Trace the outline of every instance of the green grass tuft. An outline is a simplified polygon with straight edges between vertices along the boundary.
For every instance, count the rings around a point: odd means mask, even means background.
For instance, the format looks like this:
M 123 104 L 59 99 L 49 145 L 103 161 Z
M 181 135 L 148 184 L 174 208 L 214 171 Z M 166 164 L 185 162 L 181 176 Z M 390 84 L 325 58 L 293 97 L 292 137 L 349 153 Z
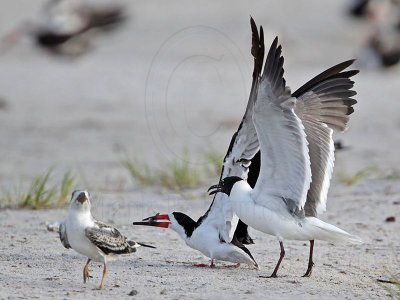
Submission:
M 345 184 L 343 185 L 351 186 L 362 181 L 366 179 L 373 173 L 374 169 L 368 167 L 360 170 L 352 174 L 348 174 L 343 172 L 337 173 L 337 177 L 340 183 Z
M 208 170 L 210 174 L 220 174 L 222 170 L 224 155 L 214 150 L 209 150 L 204 153 L 205 158 L 209 166 Z
M 128 159 L 126 159 L 122 161 L 122 165 L 126 168 L 132 177 L 140 184 L 146 186 L 150 186 L 158 184 L 157 180 L 155 176 L 154 171 L 151 170 L 147 164 L 141 162 L 135 161 L 131 161 Z
M 20 207 L 27 208 L 33 208 L 37 209 L 42 208 L 49 207 L 56 197 L 57 191 L 56 187 L 47 187 L 48 183 L 51 172 L 50 170 L 43 175 L 36 176 L 33 181 L 27 192 L 24 193 L 22 197 L 18 202 Z
M 200 186 L 209 176 L 209 174 L 213 174 L 218 181 L 219 174 L 222 164 L 222 157 L 214 152 L 205 153 L 207 161 L 207 168 L 190 163 L 190 157 L 189 152 L 185 150 L 182 158 L 174 160 L 165 164 L 161 169 L 151 169 L 146 163 L 124 159 L 121 164 L 126 168 L 132 177 L 136 181 L 141 185 L 148 186 L 161 186 L 168 189 L 177 191 L 189 188 L 194 188 Z
M 201 171 L 192 165 L 189 161 L 189 155 L 186 150 L 182 159 L 172 161 L 160 172 L 159 176 L 161 185 L 170 189 L 175 190 L 181 190 L 187 188 L 193 188 L 197 186 L 201 183 L 203 179 L 203 175 Z
M 49 182 L 52 172 L 52 168 L 44 174 L 34 177 L 26 192 L 21 188 L 16 189 L 12 192 L 8 191 L 1 196 L 0 197 L 0 202 L 1 206 L 10 207 L 38 209 L 65 206 L 69 201 L 70 195 L 75 184 L 75 180 L 69 171 L 65 172 L 60 185 L 59 186 L 55 185 L 51 186 Z
M 391 180 L 393 181 L 400 180 L 400 171 L 395 169 L 388 169 L 384 170 L 375 166 L 368 166 L 352 174 L 349 174 L 344 172 L 340 172 L 336 175 L 339 181 L 344 185 L 351 186 L 360 182 L 367 179 L 382 180 Z
M 69 200 L 74 187 L 76 184 L 75 178 L 72 175 L 71 171 L 70 170 L 66 172 L 65 171 L 60 187 L 60 196 L 58 200 L 57 206 L 64 206 L 69 203 Z

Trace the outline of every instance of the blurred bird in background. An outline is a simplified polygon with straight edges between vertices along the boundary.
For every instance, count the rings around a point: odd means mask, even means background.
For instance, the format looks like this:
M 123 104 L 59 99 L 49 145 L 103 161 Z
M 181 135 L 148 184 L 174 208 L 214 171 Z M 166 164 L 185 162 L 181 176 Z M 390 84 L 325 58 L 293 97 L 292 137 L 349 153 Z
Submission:
M 359 62 L 363 67 L 372 68 L 386 68 L 394 66 L 398 64 L 400 60 L 400 0 L 355 0 L 349 8 L 349 14 L 357 19 L 365 21 L 369 33 L 364 46 L 359 55 Z
M 123 6 L 117 2 L 111 1 L 87 1 L 65 0 L 51 0 L 44 5 L 41 15 L 37 21 L 26 21 L 19 25 L 2 39 L 0 49 L 0 53 L 7 51 L 21 40 L 25 36 L 32 38 L 35 44 L 41 48 L 55 54 L 75 57 L 85 53 L 90 49 L 91 41 L 98 34 L 108 32 L 119 27 L 126 19 Z

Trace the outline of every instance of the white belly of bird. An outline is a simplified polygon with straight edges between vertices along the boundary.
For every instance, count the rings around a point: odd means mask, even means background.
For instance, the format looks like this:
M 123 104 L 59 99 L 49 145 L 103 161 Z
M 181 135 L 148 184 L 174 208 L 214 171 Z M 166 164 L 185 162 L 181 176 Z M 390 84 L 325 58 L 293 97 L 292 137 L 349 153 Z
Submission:
M 253 262 L 244 251 L 237 247 L 229 243 L 221 243 L 219 239 L 219 235 L 217 229 L 211 226 L 203 226 L 205 225 L 199 227 L 195 230 L 190 238 L 186 240 L 187 245 L 194 249 L 198 250 L 206 256 L 212 259 L 220 260 L 235 263 L 246 263 L 251 265 L 255 264 Z
M 348 233 L 337 227 L 328 223 L 322 221 L 314 217 L 299 218 L 289 212 L 283 199 L 277 196 L 265 195 L 259 197 L 267 197 L 259 199 L 255 202 L 252 197 L 252 189 L 245 181 L 241 181 L 233 186 L 230 197 L 233 208 L 238 217 L 251 227 L 262 232 L 278 237 L 281 241 L 282 239 L 301 240 L 323 240 L 335 243 L 349 242 L 354 243 L 360 243 L 361 239 Z
M 74 250 L 83 255 L 86 256 L 92 260 L 98 262 L 105 262 L 105 256 L 93 243 L 89 241 L 85 234 L 85 228 L 89 226 L 94 226 L 93 220 L 89 220 L 82 218 L 77 218 L 73 216 L 68 216 L 66 223 L 66 229 L 69 243 Z
M 280 215 L 269 209 L 254 203 L 241 203 L 238 205 L 234 205 L 234 209 L 241 220 L 255 229 L 268 234 L 276 236 L 282 239 L 309 240 L 313 237 L 307 232 L 306 228 L 308 227 L 303 220 L 299 220 L 293 217 L 287 218 L 284 216 Z
M 266 206 L 255 203 L 251 197 L 251 189 L 248 189 L 243 185 L 238 188 L 234 187 L 231 193 L 231 199 L 233 208 L 238 217 L 251 227 L 265 233 L 276 236 L 281 239 L 306 240 L 313 239 L 313 231 L 306 219 L 300 219 L 291 215 L 287 209 L 283 200 L 279 199 L 271 199 L 271 201 L 266 201 Z

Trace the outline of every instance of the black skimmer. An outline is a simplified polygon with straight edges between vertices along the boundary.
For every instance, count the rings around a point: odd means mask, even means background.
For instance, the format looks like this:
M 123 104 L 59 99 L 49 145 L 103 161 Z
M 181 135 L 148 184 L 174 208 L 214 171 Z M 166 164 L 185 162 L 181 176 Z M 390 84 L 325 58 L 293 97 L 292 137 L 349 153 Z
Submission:
M 159 214 L 145 219 L 141 222 L 133 222 L 134 225 L 143 225 L 170 228 L 178 233 L 188 246 L 201 252 L 211 259 L 211 267 L 214 267 L 214 260 L 221 260 L 239 264 L 246 263 L 258 268 L 257 264 L 249 250 L 244 246 L 254 242 L 249 235 L 247 225 L 237 218 L 227 197 L 224 193 L 217 193 L 207 212 L 196 221 L 185 214 L 180 212 L 175 212 L 168 214 Z M 226 155 L 224 159 L 220 180 L 230 176 L 238 176 L 254 187 L 257 181 L 260 167 L 260 159 L 258 139 L 251 118 L 252 107 L 257 93 L 258 80 L 262 67 L 264 56 L 264 39 L 262 26 L 259 34 L 255 22 L 251 18 L 252 38 L 252 45 L 251 52 L 254 58 L 253 80 L 247 108 L 237 131 L 233 135 Z
M 71 248 L 79 253 L 88 257 L 88 259 L 83 269 L 83 279 L 85 284 L 89 276 L 89 265 L 90 261 L 100 262 L 104 264 L 103 274 L 99 289 L 104 287 L 106 275 L 108 270 L 107 265 L 108 261 L 112 260 L 115 256 L 125 254 L 136 252 L 136 248 L 140 246 L 155 248 L 155 247 L 141 243 L 138 243 L 128 239 L 115 228 L 104 223 L 94 219 L 91 214 L 91 203 L 88 191 L 74 191 L 70 201 L 70 205 L 67 217 L 59 226 L 59 236 L 61 241 L 65 248 Z
M 234 211 L 238 217 L 250 226 L 262 232 L 276 236 L 280 244 L 280 257 L 271 277 L 277 277 L 277 272 L 285 253 L 283 243 L 283 239 L 304 240 L 310 241 L 310 250 L 308 267 L 304 276 L 308 277 L 312 274 L 314 239 L 334 242 L 361 242 L 359 238 L 317 218 L 326 208 L 327 194 L 333 169 L 334 157 L 334 143 L 332 138 L 333 130 L 344 131 L 347 127 L 349 116 L 354 110 L 352 106 L 358 101 L 351 98 L 357 93 L 352 89 L 354 82 L 349 79 L 359 72 L 357 70 L 343 71 L 355 61 L 353 60 L 345 61 L 321 73 L 309 81 L 292 94 L 283 77 L 284 72 L 283 65 L 284 59 L 281 54 L 282 49 L 276 37 L 270 48 L 264 67 L 262 75 L 257 78 L 255 97 L 250 98 L 251 118 L 260 145 L 261 159 L 260 174 L 254 189 L 243 178 L 235 176 L 223 178 L 218 184 L 209 188 L 210 194 L 222 192 L 229 196 Z
M 220 209 L 213 209 L 211 206 L 208 216 L 203 216 L 196 223 L 192 218 L 181 212 L 175 212 L 168 214 L 159 214 L 145 219 L 141 222 L 133 222 L 133 225 L 141 225 L 154 226 L 164 228 L 170 228 L 177 232 L 181 238 L 185 241 L 188 246 L 199 251 L 211 259 L 210 268 L 215 267 L 214 260 L 220 260 L 235 263 L 237 268 L 242 263 L 248 264 L 258 269 L 258 265 L 249 250 L 244 246 L 243 242 L 238 241 L 241 238 L 234 234 L 230 242 L 226 242 L 222 237 L 218 225 L 221 213 Z M 196 264 L 197 267 L 207 267 L 203 264 Z M 247 227 L 243 232 L 247 234 Z M 240 232 L 240 226 L 238 226 L 239 230 Z

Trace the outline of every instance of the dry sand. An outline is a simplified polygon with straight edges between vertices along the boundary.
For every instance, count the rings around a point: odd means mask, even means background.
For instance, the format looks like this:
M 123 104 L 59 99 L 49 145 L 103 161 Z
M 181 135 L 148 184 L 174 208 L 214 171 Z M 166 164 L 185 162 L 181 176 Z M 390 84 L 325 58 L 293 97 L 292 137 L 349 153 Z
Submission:
M 0 111 L 0 181 L 3 192 L 26 186 L 34 176 L 54 167 L 54 181 L 58 181 L 65 170 L 72 169 L 79 180 L 79 187 L 88 189 L 94 196 L 93 213 L 98 218 L 115 224 L 128 236 L 140 241 L 154 243 L 157 249 L 139 249 L 138 253 L 110 264 L 109 277 L 104 291 L 93 290 L 100 281 L 101 267 L 93 263 L 92 270 L 93 279 L 86 285 L 82 283 L 82 269 L 85 258 L 72 251 L 63 248 L 56 234 L 45 231 L 45 221 L 56 221 L 65 218 L 66 210 L 0 210 L 0 299 L 30 298 L 127 298 L 132 289 L 137 291 L 136 299 L 217 299 L 276 299 L 389 298 L 388 285 L 376 281 L 398 271 L 400 250 L 399 219 L 400 183 L 397 174 L 400 161 L 400 101 L 399 68 L 385 71 L 364 70 L 355 78 L 358 103 L 347 134 L 338 136 L 351 149 L 339 153 L 328 202 L 328 211 L 321 218 L 361 237 L 365 244 L 333 246 L 324 242 L 316 242 L 314 274 L 311 278 L 300 278 L 307 267 L 308 244 L 296 241 L 285 241 L 287 253 L 278 279 L 264 279 L 257 276 L 270 274 L 279 256 L 279 246 L 275 238 L 252 230 L 256 244 L 250 248 L 262 270 L 256 271 L 244 266 L 238 269 L 228 269 L 221 262 L 216 269 L 191 267 L 193 263 L 208 262 L 201 254 L 185 246 L 173 231 L 150 228 L 132 228 L 131 222 L 158 212 L 183 211 L 196 218 L 204 213 L 212 199 L 204 193 L 209 184 L 217 180 L 217 174 L 199 189 L 175 193 L 157 188 L 142 188 L 133 181 L 119 161 L 126 156 L 142 160 L 155 167 L 163 165 L 167 161 L 183 159 L 184 148 L 191 152 L 190 163 L 201 168 L 206 162 L 203 153 L 211 148 L 223 154 L 244 110 L 250 85 L 251 72 L 249 14 L 266 29 L 266 46 L 278 33 L 284 49 L 287 82 L 294 90 L 312 76 L 338 62 L 356 57 L 368 33 L 365 24 L 347 19 L 344 10 L 347 1 L 251 1 L 247 4 L 208 1 L 185 4 L 179 1 L 125 1 L 131 19 L 120 31 L 95 39 L 90 52 L 77 59 L 56 58 L 40 51 L 27 38 L 0 57 L 0 97 L 6 104 Z M 16 24 L 38 13 L 41 1 L 17 0 L 12 1 L 0 0 L 0 35 L 4 34 Z M 371 179 L 364 178 L 348 188 L 339 180 L 371 167 Z M 384 222 L 387 216 L 397 216 L 397 223 Z

